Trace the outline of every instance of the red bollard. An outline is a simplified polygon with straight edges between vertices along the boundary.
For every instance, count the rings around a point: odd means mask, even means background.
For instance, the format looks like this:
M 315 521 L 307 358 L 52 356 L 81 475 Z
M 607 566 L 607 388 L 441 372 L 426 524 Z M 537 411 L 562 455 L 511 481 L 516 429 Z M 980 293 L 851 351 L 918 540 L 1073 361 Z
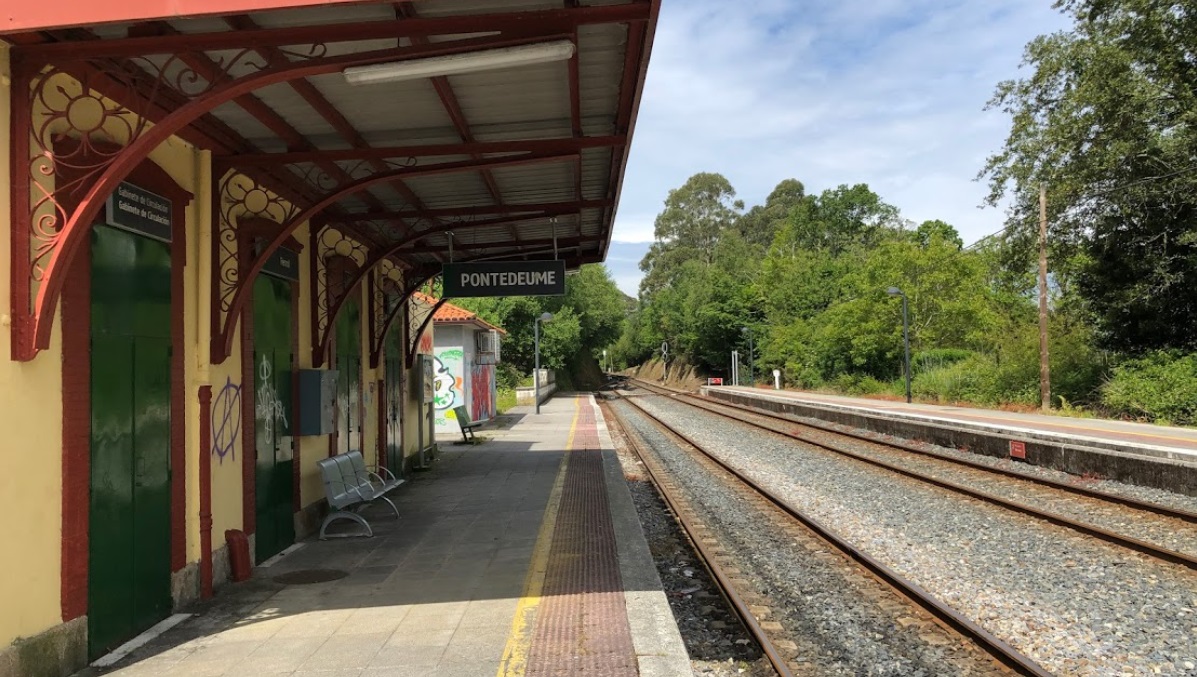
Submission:
M 251 577 L 252 569 L 249 551 L 249 543 L 247 535 L 241 530 L 232 529 L 224 531 L 228 550 L 232 582 L 239 582 L 247 580 Z

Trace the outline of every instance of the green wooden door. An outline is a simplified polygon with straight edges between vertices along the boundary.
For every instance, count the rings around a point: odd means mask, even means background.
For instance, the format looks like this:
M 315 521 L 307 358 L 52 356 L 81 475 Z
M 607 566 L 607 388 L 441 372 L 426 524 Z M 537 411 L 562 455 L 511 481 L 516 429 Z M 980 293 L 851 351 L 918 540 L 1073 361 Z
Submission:
M 294 542 L 293 504 L 292 369 L 292 284 L 288 281 L 260 274 L 254 282 L 254 305 L 253 338 L 256 469 L 255 489 L 256 517 L 255 553 L 257 562 L 270 558 Z
M 404 467 L 402 447 L 402 432 L 400 424 L 400 409 L 402 405 L 402 373 L 403 359 L 398 336 L 401 332 L 397 329 L 392 331 L 392 337 L 386 341 L 384 357 L 385 371 L 386 421 L 385 425 L 387 438 L 386 450 L 387 466 L 397 477 L 403 475 Z
M 94 659 L 164 618 L 171 611 L 170 572 L 170 399 L 171 391 L 170 288 L 170 246 L 155 240 L 99 225 L 92 231 L 91 372 L 91 433 L 88 612 L 89 652 Z
M 356 294 L 346 301 L 337 318 L 335 329 L 336 368 L 338 372 L 337 409 L 337 454 L 344 454 L 353 451 L 361 451 L 360 444 L 364 414 L 361 401 L 361 319 L 360 302 Z

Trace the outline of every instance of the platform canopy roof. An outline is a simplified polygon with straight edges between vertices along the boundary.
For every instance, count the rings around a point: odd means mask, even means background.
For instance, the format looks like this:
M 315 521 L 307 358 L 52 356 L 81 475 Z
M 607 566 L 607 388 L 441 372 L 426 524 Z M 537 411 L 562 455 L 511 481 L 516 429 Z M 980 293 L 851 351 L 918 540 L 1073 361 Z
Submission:
M 15 76 L 24 68 L 35 98 L 51 70 L 67 73 L 154 123 L 141 136 L 153 137 L 156 124 L 213 153 L 214 181 L 237 171 L 293 205 L 296 215 L 350 234 L 371 250 L 371 265 L 387 260 L 406 266 L 435 266 L 449 260 L 564 259 L 571 268 L 605 259 L 651 47 L 660 0 L 423 0 L 400 2 L 347 2 L 343 0 L 38 0 L 11 4 L 0 17 L 0 38 L 10 43 Z M 39 346 L 49 339 L 45 311 L 52 307 L 57 288 L 51 281 L 48 305 L 39 297 L 33 309 Z M 66 230 L 95 216 L 81 211 L 64 219 Z M 50 244 L 69 255 L 69 234 Z M 52 268 L 56 250 L 32 267 Z M 119 156 L 102 170 L 121 165 Z

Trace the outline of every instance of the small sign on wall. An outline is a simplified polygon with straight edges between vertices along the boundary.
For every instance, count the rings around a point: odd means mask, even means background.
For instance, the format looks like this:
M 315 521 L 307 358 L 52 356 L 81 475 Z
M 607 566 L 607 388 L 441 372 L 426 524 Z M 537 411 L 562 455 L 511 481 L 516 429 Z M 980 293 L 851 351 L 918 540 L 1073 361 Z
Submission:
M 1022 460 L 1026 460 L 1026 449 L 1025 442 L 1012 440 L 1009 443 L 1009 453 L 1011 458 Z
M 723 379 L 718 377 L 712 377 L 707 379 L 707 386 L 723 386 Z
M 106 202 L 105 220 L 108 225 L 127 230 L 169 243 L 172 239 L 172 202 L 166 198 L 126 182 L 121 182 Z

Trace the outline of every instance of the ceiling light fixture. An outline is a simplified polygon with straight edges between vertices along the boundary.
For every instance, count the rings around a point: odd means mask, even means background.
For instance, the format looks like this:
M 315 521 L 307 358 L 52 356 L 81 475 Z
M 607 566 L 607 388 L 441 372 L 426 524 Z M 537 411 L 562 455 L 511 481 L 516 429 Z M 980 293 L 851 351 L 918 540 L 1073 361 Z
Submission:
M 354 85 L 401 81 L 476 72 L 566 60 L 574 56 L 575 46 L 569 39 L 556 41 L 478 51 L 434 57 L 348 68 L 343 71 L 346 81 Z

